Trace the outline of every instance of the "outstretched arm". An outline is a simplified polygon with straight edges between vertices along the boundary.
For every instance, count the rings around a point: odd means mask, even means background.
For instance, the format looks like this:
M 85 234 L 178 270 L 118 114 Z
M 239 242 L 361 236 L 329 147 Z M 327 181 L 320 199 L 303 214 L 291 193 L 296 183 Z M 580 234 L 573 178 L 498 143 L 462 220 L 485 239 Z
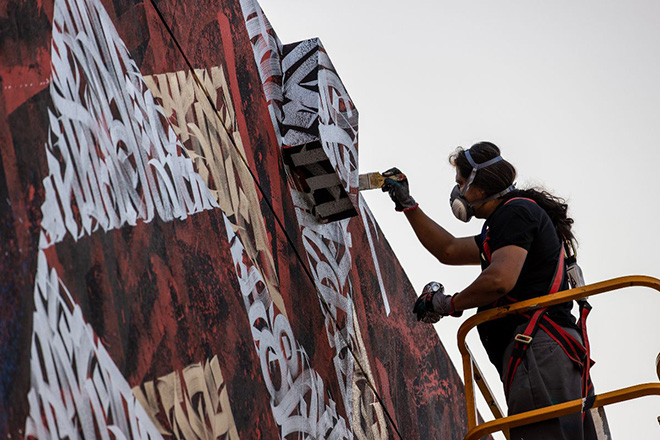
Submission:
M 419 206 L 414 209 L 405 211 L 405 215 L 422 245 L 443 264 L 452 265 L 477 265 L 480 263 L 479 254 L 479 249 L 473 237 L 465 237 L 459 238 L 455 237 L 425 214 Z
M 512 290 L 517 282 L 528 252 L 523 248 L 513 245 L 508 245 L 493 252 L 490 266 L 483 271 L 475 280 L 475 281 L 462 291 L 454 295 L 453 300 L 453 305 L 456 311 L 461 311 L 475 307 L 484 306 L 492 303 Z
M 479 254 L 479 249 L 473 237 L 456 238 L 426 215 L 410 194 L 408 180 L 398 168 L 392 168 L 382 173 L 386 179 L 382 191 L 387 191 L 394 202 L 396 211 L 404 212 L 416 235 L 424 247 L 442 263 L 450 265 L 476 265 L 480 263 Z M 397 180 L 392 177 L 397 175 Z

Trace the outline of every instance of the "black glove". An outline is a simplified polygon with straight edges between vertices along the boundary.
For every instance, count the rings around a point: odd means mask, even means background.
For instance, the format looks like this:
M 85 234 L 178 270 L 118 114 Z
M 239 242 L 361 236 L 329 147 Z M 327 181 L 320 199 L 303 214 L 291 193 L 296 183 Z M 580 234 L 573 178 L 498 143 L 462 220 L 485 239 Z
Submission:
M 395 209 L 399 212 L 416 208 L 418 205 L 409 193 L 409 187 L 408 180 L 398 168 L 392 168 L 382 173 L 385 178 L 385 183 L 382 188 L 383 192 L 387 191 L 395 204 Z M 393 178 L 389 178 L 390 175 Z
M 417 300 L 412 311 L 417 315 L 417 320 L 429 323 L 433 323 L 438 322 L 441 317 L 448 316 L 458 317 L 462 315 L 462 311 L 456 311 L 453 304 L 453 296 L 444 294 L 444 287 L 439 282 L 430 282 L 424 288 L 421 295 Z

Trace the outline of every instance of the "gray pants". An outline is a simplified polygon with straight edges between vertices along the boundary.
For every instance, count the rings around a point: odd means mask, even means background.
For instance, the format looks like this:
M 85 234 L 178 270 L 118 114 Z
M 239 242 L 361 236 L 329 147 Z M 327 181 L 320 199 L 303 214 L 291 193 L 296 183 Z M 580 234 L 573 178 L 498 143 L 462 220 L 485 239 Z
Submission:
M 533 340 L 515 374 L 507 398 L 509 415 L 581 398 L 581 371 L 568 357 L 561 347 L 541 329 L 537 330 Z M 517 428 L 510 430 L 511 440 L 596 440 L 602 437 L 597 434 L 591 412 L 587 412 L 583 419 L 581 412 Z M 504 374 L 513 348 L 512 342 L 506 349 L 504 357 Z M 580 342 L 582 338 L 576 330 L 567 328 L 566 330 Z M 526 323 L 517 329 L 516 334 L 524 331 Z

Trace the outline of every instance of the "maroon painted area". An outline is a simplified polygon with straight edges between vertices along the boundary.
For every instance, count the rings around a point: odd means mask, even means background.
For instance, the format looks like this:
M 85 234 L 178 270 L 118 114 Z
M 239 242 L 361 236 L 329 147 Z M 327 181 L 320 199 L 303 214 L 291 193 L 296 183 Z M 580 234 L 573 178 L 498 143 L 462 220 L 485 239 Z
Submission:
M 275 438 L 276 428 L 270 415 L 269 399 L 264 386 L 247 319 L 242 305 L 231 258 L 227 252 L 227 243 L 222 216 L 218 210 L 198 214 L 184 222 L 164 222 L 140 223 L 135 227 L 95 234 L 76 241 L 67 239 L 47 251 L 49 263 L 55 268 L 122 373 L 133 387 L 218 355 L 222 372 L 230 394 L 243 396 L 231 404 L 240 433 L 248 438 Z
M 57 272 L 111 357 L 130 385 L 134 387 L 218 354 L 240 438 L 280 438 L 239 291 L 221 212 L 217 209 L 170 222 L 156 220 L 106 232 L 100 231 L 76 240 L 69 236 L 46 251 L 48 262 Z M 0 437 L 21 437 L 28 411 L 27 394 L 30 387 L 30 352 L 36 260 L 44 191 L 42 180 L 48 173 L 44 150 L 48 134 L 50 46 L 53 3 L 13 0 L 0 7 L 0 154 L 0 274 Z M 307 263 L 283 164 L 238 0 L 199 1 L 157 0 L 156 4 L 193 67 L 223 66 L 236 110 L 238 126 L 249 164 L 261 191 L 259 196 L 282 295 L 293 331 L 337 404 L 337 413 L 346 416 L 316 289 L 305 270 Z M 375 383 L 388 411 L 407 438 L 462 438 L 465 430 L 462 384 L 432 327 L 419 325 L 409 311 L 416 295 L 381 231 L 375 247 L 392 311 L 386 317 L 371 251 L 361 218 L 353 218 L 348 229 L 353 237 L 351 281 L 354 301 Z M 188 64 L 150 2 L 102 1 L 143 76 L 187 70 Z
M 31 341 L 34 280 L 41 214 L 40 207 L 43 201 L 41 178 L 47 170 L 44 160 L 44 155 L 29 149 L 35 145 L 43 145 L 46 135 L 47 124 L 43 110 L 47 104 L 48 99 L 44 92 L 40 92 L 30 97 L 7 116 L 5 102 L 0 100 L 0 150 L 2 162 L 0 169 L 0 242 L 2 246 L 0 257 L 0 434 L 4 432 L 16 432 L 16 427 L 24 424 L 27 407 L 26 395 L 30 385 L 29 349 Z
M 465 427 L 464 391 L 462 382 L 432 327 L 419 323 L 411 312 L 416 293 L 396 259 L 388 257 L 394 254 L 386 240 L 382 238 L 376 242 L 376 252 L 379 257 L 380 268 L 391 308 L 391 314 L 386 317 L 380 293 L 380 288 L 374 275 L 373 260 L 365 242 L 355 253 L 355 286 L 359 286 L 359 295 L 355 295 L 356 308 L 364 331 L 365 344 L 369 347 L 369 355 L 377 372 L 376 376 L 379 387 L 388 398 L 387 402 L 396 416 L 399 426 L 404 426 L 411 438 L 462 438 Z M 353 221 L 355 235 L 364 234 L 362 224 Z M 382 237 L 382 230 L 377 232 Z
M 43 198 L 41 179 L 47 169 L 38 151 L 30 152 L 30 148 L 43 143 L 47 129 L 44 110 L 48 99 L 42 92 L 46 86 L 44 82 L 50 72 L 50 20 L 53 11 L 51 2 L 5 1 L 0 7 L 0 158 L 0 239 L 2 244 L 0 259 L 0 436 L 24 423 L 27 406 L 26 394 L 29 387 L 29 360 L 27 356 L 31 333 L 33 277 L 36 267 L 36 252 L 39 232 L 40 208 Z

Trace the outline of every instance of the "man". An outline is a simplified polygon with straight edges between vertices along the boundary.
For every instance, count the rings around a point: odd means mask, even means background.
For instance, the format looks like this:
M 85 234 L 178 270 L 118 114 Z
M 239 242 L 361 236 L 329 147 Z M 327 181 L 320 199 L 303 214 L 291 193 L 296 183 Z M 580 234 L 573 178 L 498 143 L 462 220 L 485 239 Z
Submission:
M 460 148 L 449 158 L 456 171 L 456 185 L 450 196 L 452 211 L 458 219 L 466 222 L 475 217 L 486 220 L 478 236 L 456 238 L 426 215 L 410 194 L 407 180 L 399 181 L 388 178 L 383 190 L 389 192 L 397 210 L 403 212 L 423 246 L 442 263 L 450 265 L 481 265 L 482 272 L 469 286 L 453 295 L 446 295 L 442 286 L 435 281 L 426 285 L 414 308 L 419 321 L 434 323 L 444 316 L 460 316 L 462 311 L 476 307 L 479 311 L 568 289 L 564 260 L 564 243 L 572 244 L 574 237 L 571 231 L 573 220 L 567 216 L 567 205 L 563 200 L 538 189 L 517 190 L 514 185 L 516 169 L 501 157 L 499 148 L 490 142 L 481 142 L 466 150 Z M 578 398 L 593 392 L 587 374 L 590 364 L 586 359 L 581 330 L 571 313 L 572 302 L 550 307 L 534 316 L 513 315 L 479 325 L 479 335 L 491 361 L 498 370 L 504 385 L 510 415 Z M 511 430 L 511 439 L 597 439 L 591 415 L 588 411 Z M 384 173 L 385 177 L 400 173 L 396 168 Z

